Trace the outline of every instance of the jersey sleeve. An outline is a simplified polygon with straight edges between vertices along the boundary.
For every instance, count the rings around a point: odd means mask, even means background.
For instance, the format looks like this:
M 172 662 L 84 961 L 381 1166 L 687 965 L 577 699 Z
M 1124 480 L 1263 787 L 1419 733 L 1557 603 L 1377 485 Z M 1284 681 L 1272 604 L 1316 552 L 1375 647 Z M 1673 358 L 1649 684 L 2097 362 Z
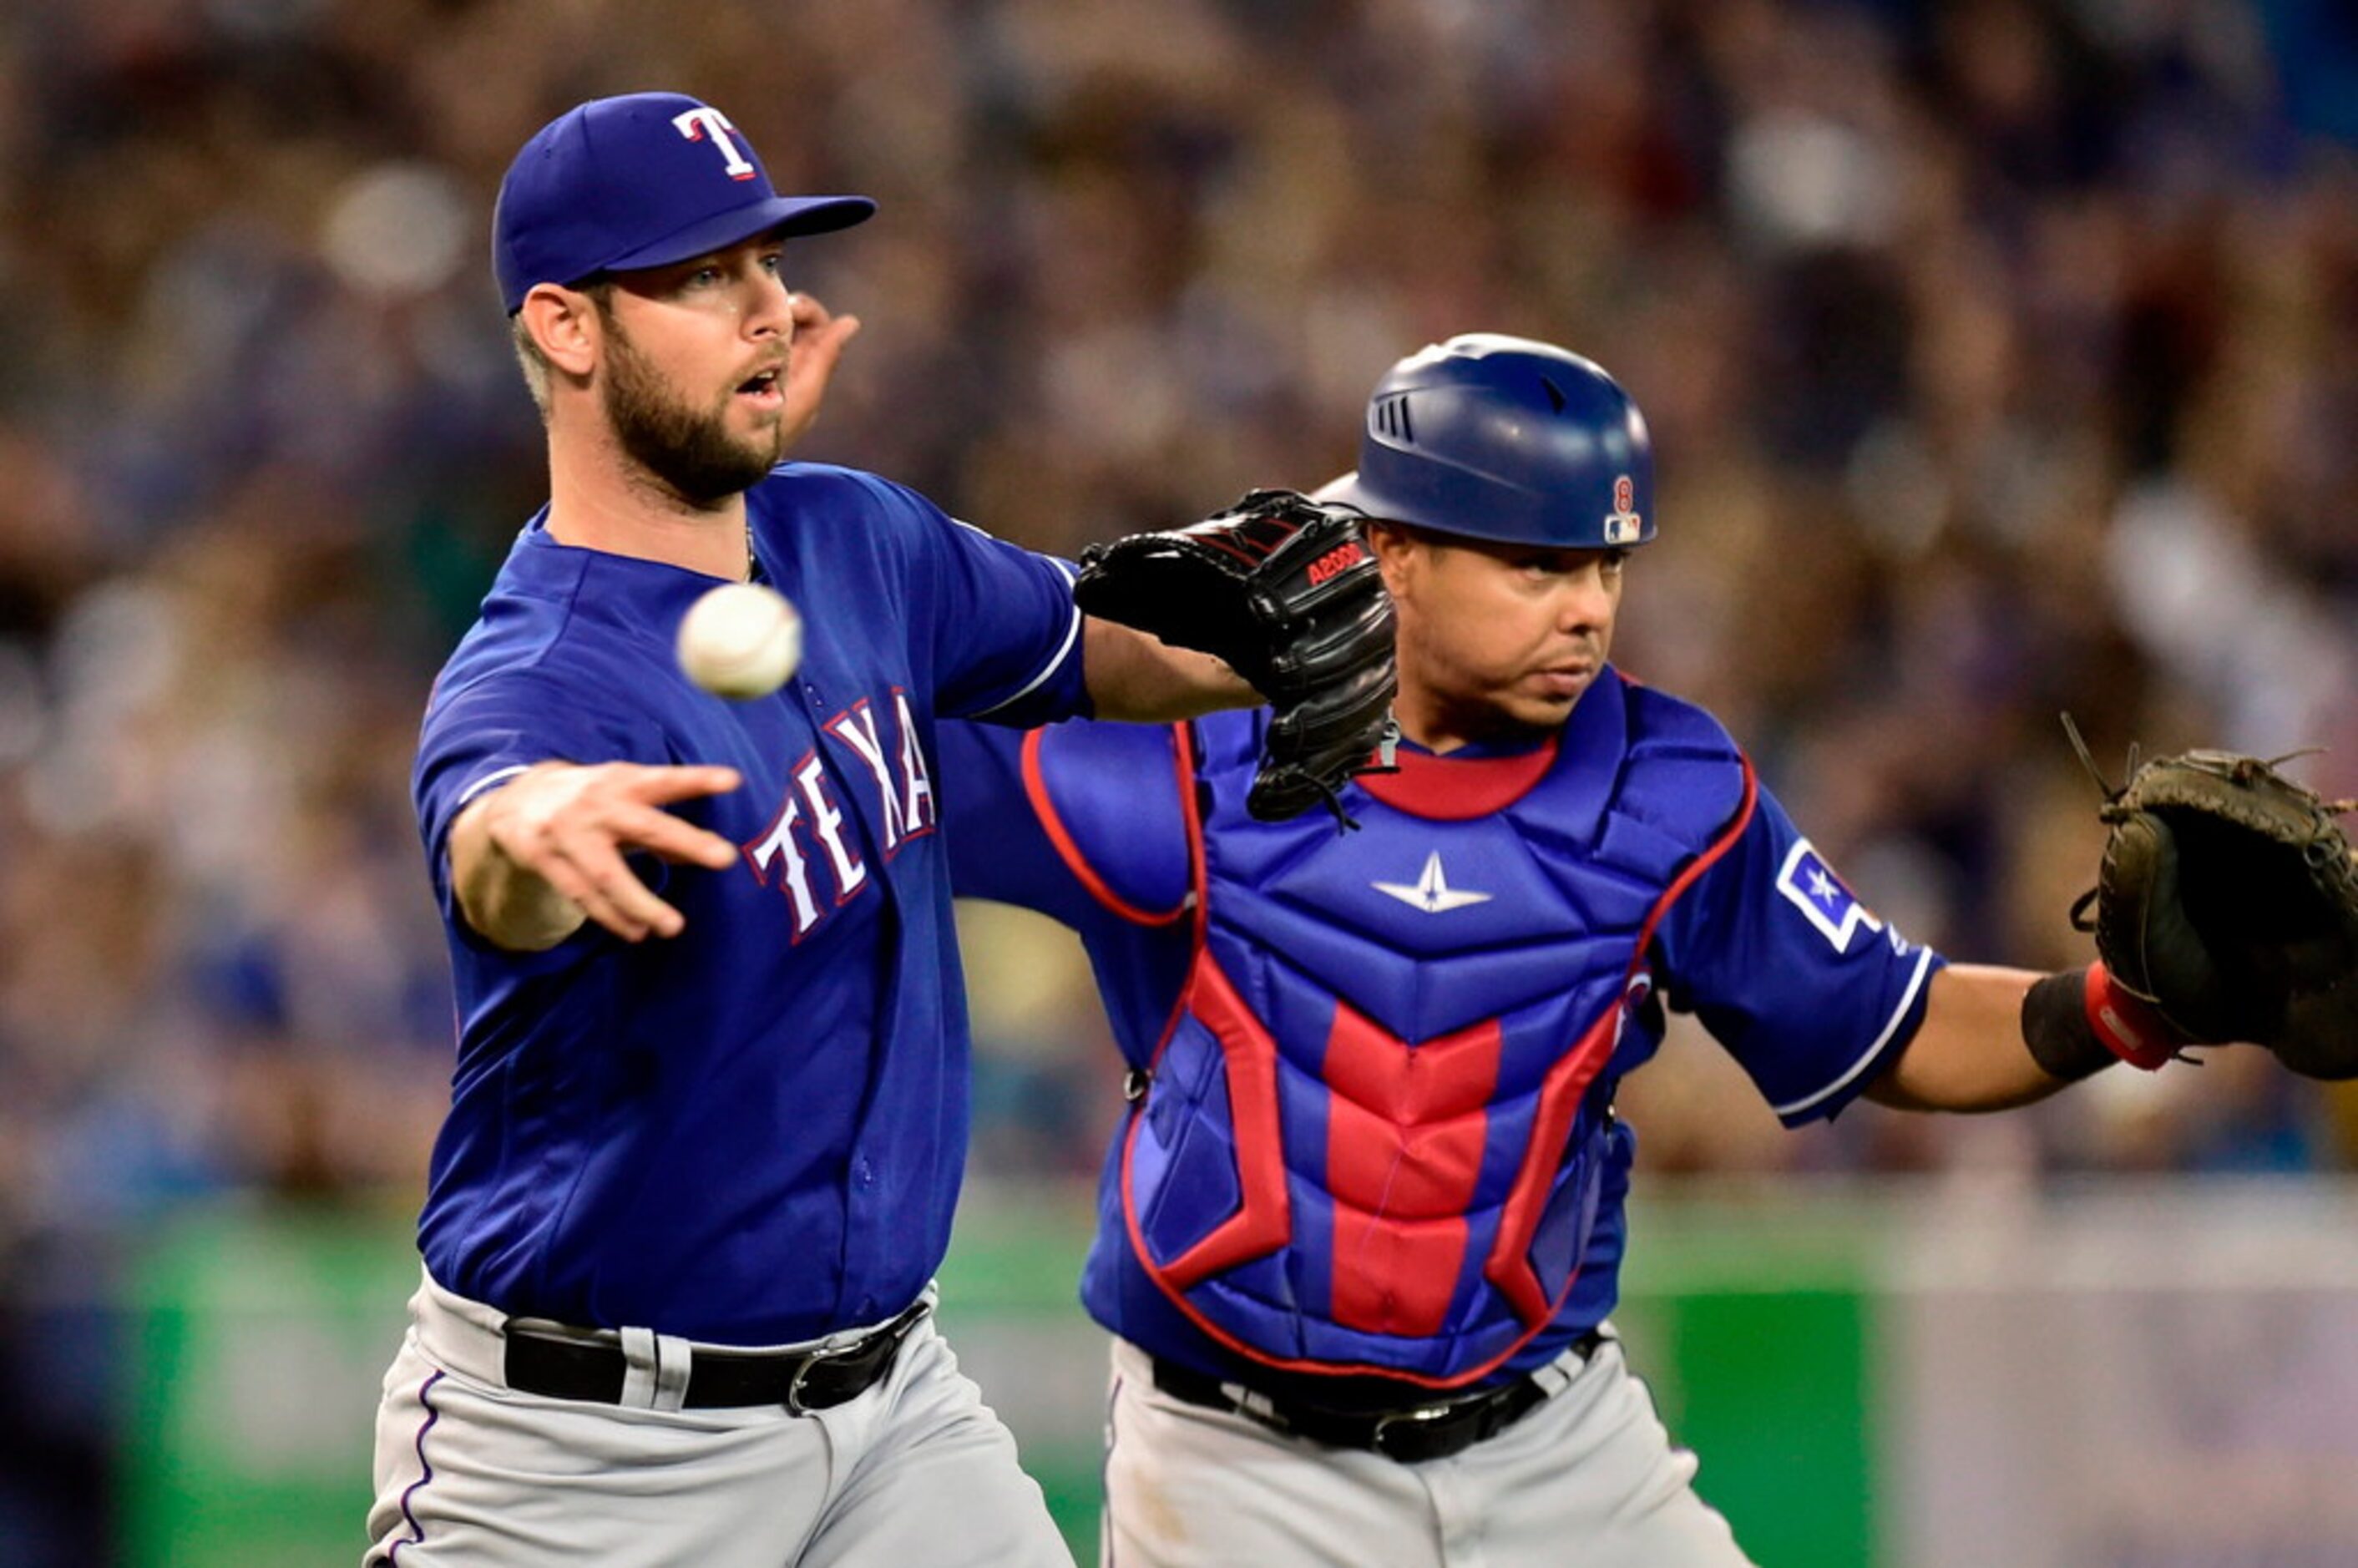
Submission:
M 449 881 L 448 838 L 451 825 L 465 806 L 487 791 L 541 762 L 558 761 L 590 763 L 621 761 L 654 764 L 671 762 L 658 728 L 617 711 L 612 697 L 578 689 L 547 663 L 499 670 L 451 690 L 438 690 L 424 721 L 413 779 L 413 793 L 436 897 L 457 928 L 465 927 L 455 910 Z
M 1082 660 L 1082 615 L 1073 600 L 1074 567 L 1065 562 L 1028 551 L 945 514 L 917 493 L 887 484 L 901 506 L 914 514 L 921 538 L 932 612 L 925 621 L 933 640 L 936 711 L 943 718 L 967 718 L 1021 728 L 1089 714 Z
M 1668 913 L 1659 935 L 1666 995 L 1671 1005 L 1693 1012 L 1747 1072 L 1788 1127 L 1831 1117 L 1856 1098 L 1908 1044 L 1921 1022 L 1930 977 L 1945 961 L 1929 948 L 1911 943 L 1856 898 L 1764 787 L 1752 816 L 1736 841 Z
M 950 720 L 939 727 L 944 818 L 955 893 L 1031 907 L 1086 934 L 1103 922 L 1157 927 L 1176 923 L 1188 912 L 1191 878 L 1174 730 L 1167 727 L 1080 720 L 1021 733 L 993 725 Z

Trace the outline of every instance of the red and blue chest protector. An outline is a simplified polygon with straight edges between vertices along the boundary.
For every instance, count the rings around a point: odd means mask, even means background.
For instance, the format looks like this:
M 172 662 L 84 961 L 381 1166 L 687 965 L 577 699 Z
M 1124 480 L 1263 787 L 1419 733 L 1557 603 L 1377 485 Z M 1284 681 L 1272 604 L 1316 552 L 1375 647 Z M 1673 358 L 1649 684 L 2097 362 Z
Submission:
M 1849 895 L 1706 713 L 1606 673 L 1550 745 L 1515 755 L 1407 753 L 1401 774 L 1360 782 L 1346 796 L 1362 829 L 1344 835 L 1324 813 L 1267 825 L 1243 812 L 1264 715 L 1226 713 L 1175 730 L 1081 723 L 1001 740 L 962 724 L 946 727 L 943 800 L 957 891 L 1039 907 L 1076 926 L 1090 951 L 1119 1039 L 1146 1084 L 1109 1150 L 1084 1299 L 1107 1327 L 1158 1353 L 1225 1375 L 1248 1365 L 1311 1376 L 1369 1374 L 1443 1390 L 1474 1386 L 1543 1362 L 1613 1306 L 1634 1135 L 1612 1112 L 1614 1088 L 1660 1045 L 1660 997 L 1699 1014 L 1790 1123 L 1828 1115 L 1849 1101 L 1914 1032 L 1935 956 L 1893 934 Z

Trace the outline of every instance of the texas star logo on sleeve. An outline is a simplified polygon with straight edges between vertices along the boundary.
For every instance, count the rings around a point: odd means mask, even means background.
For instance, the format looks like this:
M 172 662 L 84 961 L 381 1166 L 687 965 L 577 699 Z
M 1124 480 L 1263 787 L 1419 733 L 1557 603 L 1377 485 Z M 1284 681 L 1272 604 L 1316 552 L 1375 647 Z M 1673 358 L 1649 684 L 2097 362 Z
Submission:
M 1827 940 L 1837 953 L 1846 952 L 1855 932 L 1861 926 L 1879 933 L 1885 924 L 1859 903 L 1806 838 L 1796 842 L 1786 858 L 1776 881 L 1777 891 L 1791 903 Z

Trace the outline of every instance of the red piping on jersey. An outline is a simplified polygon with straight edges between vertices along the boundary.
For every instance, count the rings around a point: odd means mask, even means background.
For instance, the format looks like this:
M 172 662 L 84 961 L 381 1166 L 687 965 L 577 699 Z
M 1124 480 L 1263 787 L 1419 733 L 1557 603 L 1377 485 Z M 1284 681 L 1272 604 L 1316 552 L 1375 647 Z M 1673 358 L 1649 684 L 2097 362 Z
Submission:
M 1154 926 L 1174 923 L 1186 912 L 1185 901 L 1161 914 L 1140 909 L 1117 894 L 1090 863 L 1064 822 L 1053 801 L 1039 756 L 1045 730 L 1036 729 L 1025 733 L 1021 750 L 1022 784 L 1038 821 L 1065 865 L 1092 897 L 1113 914 L 1136 925 Z
M 1428 820 L 1460 821 L 1492 815 L 1523 796 L 1545 776 L 1556 760 L 1561 738 L 1552 735 L 1545 744 L 1528 752 L 1501 757 L 1463 758 L 1401 750 L 1396 753 L 1397 773 L 1362 774 L 1355 781 L 1382 804 Z
M 1121 1159 L 1122 1206 L 1133 1255 L 1179 1311 L 1205 1336 L 1241 1358 L 1283 1371 L 1311 1376 L 1379 1376 L 1433 1390 L 1458 1390 L 1498 1370 L 1551 1323 L 1578 1281 L 1578 1262 L 1552 1302 L 1548 1299 L 1529 1260 L 1528 1249 L 1542 1209 L 1545 1188 L 1584 1093 L 1617 1044 L 1630 982 L 1639 974 L 1661 918 L 1741 837 L 1757 808 L 1757 776 L 1748 758 L 1739 753 L 1744 792 L 1736 812 L 1710 846 L 1673 881 L 1647 913 L 1614 1006 L 1551 1071 L 1543 1084 L 1533 1133 L 1502 1217 L 1501 1231 L 1485 1265 L 1485 1275 L 1505 1295 L 1525 1323 L 1525 1330 L 1497 1354 L 1448 1378 L 1374 1364 L 1280 1357 L 1248 1344 L 1212 1320 L 1152 1258 L 1137 1217 L 1131 1174 L 1143 1101 L 1132 1106 Z M 1208 952 L 1203 834 L 1194 794 L 1192 749 L 1184 725 L 1180 727 L 1179 758 L 1187 787 L 1183 795 L 1195 869 L 1196 965 L 1155 1050 L 1157 1063 L 1203 977 L 1219 973 Z M 1237 1214 L 1175 1261 L 1194 1260 L 1213 1238 L 1238 1224 L 1255 1200 L 1254 1183 L 1273 1167 L 1280 1202 L 1285 1197 L 1282 1147 L 1238 1165 L 1244 1197 Z M 1234 1095 L 1238 1076 L 1230 1068 L 1231 1116 L 1238 1114 Z M 1269 1120 L 1274 1132 L 1274 1082 Z M 1219 989 L 1234 997 L 1223 976 Z
M 1500 1227 L 1485 1269 L 1485 1275 L 1508 1298 L 1529 1330 L 1506 1352 L 1509 1355 L 1553 1319 L 1580 1275 L 1577 1260 L 1561 1292 L 1551 1302 L 1530 1259 L 1529 1249 L 1542 1213 L 1550 1175 L 1570 1132 L 1581 1098 L 1617 1043 L 1627 1001 L 1621 1000 L 1592 1027 L 1574 1049 L 1552 1067 L 1544 1081 L 1522 1164 L 1501 1217 Z M 1731 848 L 1752 818 L 1757 802 L 1757 782 L 1749 759 L 1740 756 L 1744 784 L 1742 801 L 1729 826 L 1658 898 L 1640 927 L 1618 996 L 1623 1000 L 1645 963 L 1654 932 L 1671 907 Z

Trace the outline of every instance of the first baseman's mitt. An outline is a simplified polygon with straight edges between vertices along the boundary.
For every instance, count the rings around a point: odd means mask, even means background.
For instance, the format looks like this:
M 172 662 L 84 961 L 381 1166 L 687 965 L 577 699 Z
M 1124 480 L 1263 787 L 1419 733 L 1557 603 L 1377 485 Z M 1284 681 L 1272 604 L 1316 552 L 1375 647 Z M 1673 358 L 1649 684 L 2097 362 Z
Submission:
M 2269 1047 L 2291 1070 L 2318 1079 L 2358 1077 L 2358 860 L 2334 816 L 2358 803 L 2327 803 L 2259 758 L 2213 751 L 2192 751 L 2136 764 L 2125 787 L 2106 790 L 2101 817 L 2111 827 L 2096 888 L 2073 908 L 2074 924 L 2092 931 L 2113 983 L 2147 1002 L 2189 1043 L 2254 1042 Z M 2074 728 L 2071 739 L 2104 784 Z
M 1228 509 L 1186 529 L 1134 535 L 1086 550 L 1075 598 L 1086 612 L 1146 631 L 1167 643 L 1212 654 L 1225 661 L 1271 702 L 1275 711 L 1247 804 L 1252 816 L 1270 821 L 1287 819 L 1323 800 L 1342 817 L 1337 792 L 1354 774 L 1390 765 L 1395 732 L 1390 711 L 1397 684 L 1392 604 L 1354 507 L 1316 503 L 1290 491 L 1256 490 Z

